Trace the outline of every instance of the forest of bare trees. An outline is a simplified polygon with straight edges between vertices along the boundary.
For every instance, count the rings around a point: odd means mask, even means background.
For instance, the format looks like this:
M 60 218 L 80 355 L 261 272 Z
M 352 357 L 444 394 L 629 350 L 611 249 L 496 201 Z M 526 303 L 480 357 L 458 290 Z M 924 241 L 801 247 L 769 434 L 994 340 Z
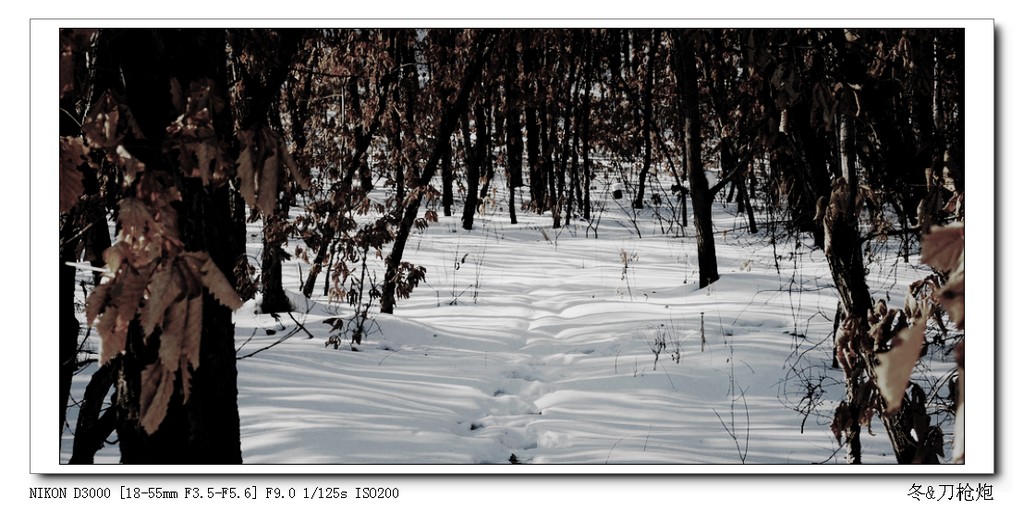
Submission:
M 424 280 L 426 270 L 405 252 L 410 240 L 445 216 L 458 216 L 467 231 L 491 187 L 506 187 L 508 223 L 523 215 L 549 216 L 552 228 L 595 221 L 592 193 L 597 173 L 622 172 L 623 191 L 634 210 L 671 203 L 681 225 L 693 225 L 702 288 L 719 280 L 711 204 L 723 200 L 736 203 L 750 232 L 758 232 L 755 207 L 774 208 L 786 233 L 805 233 L 826 254 L 836 292 L 835 361 L 848 390 L 831 424 L 851 463 L 859 463 L 861 425 L 878 415 L 900 463 L 937 463 L 942 456 L 941 436 L 925 411 L 921 389 L 901 374 L 925 343 L 958 344 L 958 365 L 963 366 L 964 32 L 958 29 L 395 29 L 62 29 L 60 65 L 60 429 L 74 428 L 74 463 L 90 463 L 105 440 L 116 432 L 123 463 L 241 463 L 233 310 L 258 295 L 262 313 L 288 314 L 294 308 L 282 286 L 282 264 L 296 258 L 309 268 L 298 292 L 307 297 L 327 296 L 353 307 L 343 333 L 358 346 L 374 313 L 393 314 Z M 903 259 L 921 250 L 936 274 L 913 285 L 906 305 L 873 300 L 863 260 L 871 242 L 898 239 Z M 77 425 L 66 425 L 72 379 L 82 363 L 81 333 L 89 327 L 102 339 L 98 367 L 81 399 Z M 245 258 L 246 223 L 262 225 L 262 259 Z M 107 277 L 81 282 L 68 262 L 106 269 Z M 76 290 L 88 287 L 85 325 L 75 315 Z M 673 183 L 668 196 L 646 185 L 655 173 Z M 923 325 L 931 318 L 948 336 L 924 339 Z

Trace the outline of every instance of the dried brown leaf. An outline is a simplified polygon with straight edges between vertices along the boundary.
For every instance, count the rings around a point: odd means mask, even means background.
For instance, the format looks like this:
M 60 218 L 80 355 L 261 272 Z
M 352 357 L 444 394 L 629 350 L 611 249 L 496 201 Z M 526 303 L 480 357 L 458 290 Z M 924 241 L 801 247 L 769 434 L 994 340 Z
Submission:
M 307 190 L 309 188 L 310 184 L 308 177 L 304 174 L 288 151 L 283 141 L 279 141 L 278 148 L 279 155 L 281 155 L 285 165 L 289 170 L 294 179 L 303 190 Z
M 234 288 L 224 275 L 208 255 L 202 254 L 206 257 L 200 270 L 200 278 L 203 284 L 210 292 L 213 297 L 219 302 L 232 310 L 236 310 L 241 307 L 243 302 Z
M 75 55 L 80 52 L 88 48 L 92 37 L 96 30 L 92 29 L 61 29 L 60 34 L 60 96 L 62 99 L 65 93 L 74 89 L 74 69 Z
M 160 360 L 166 368 L 175 369 L 181 356 L 181 348 L 185 342 L 186 331 L 188 319 L 188 300 L 183 298 L 174 302 L 168 307 L 162 327 L 160 354 Z
M 87 115 L 82 124 L 82 131 L 86 142 L 92 148 L 112 149 L 117 147 L 129 133 L 140 140 L 145 138 L 142 131 L 129 110 L 113 93 L 108 91 L 101 96 Z
M 181 266 L 190 274 L 186 279 L 195 279 L 196 283 L 204 286 L 218 302 L 234 310 L 240 307 L 243 303 L 237 292 L 206 252 L 186 252 L 182 254 L 182 259 L 185 264 Z M 190 293 L 189 296 L 199 296 L 195 293 Z
M 120 114 L 112 95 L 108 92 L 101 97 L 96 103 L 84 120 L 82 126 L 84 138 L 88 145 L 93 148 L 113 148 L 119 145 L 124 135 L 118 132 L 118 126 L 120 119 Z
M 99 333 L 101 340 L 99 365 L 105 364 L 116 355 L 124 351 L 127 333 L 127 328 L 119 323 L 118 318 L 118 314 L 116 309 L 108 308 L 101 317 L 96 326 L 97 333 Z
M 78 166 L 87 162 L 88 148 L 84 146 L 82 137 L 60 137 L 60 164 L 59 168 L 60 206 L 60 213 L 69 211 L 84 193 L 83 175 Z
M 181 360 L 191 363 L 193 368 L 198 368 L 200 363 L 200 351 L 202 335 L 203 311 L 203 301 L 202 297 L 196 297 L 188 300 L 188 318 L 184 338 L 181 347 Z
M 107 267 L 112 274 L 117 274 L 124 260 L 124 256 L 121 245 L 117 244 L 104 250 L 102 257 Z
M 171 316 L 165 324 L 166 330 L 162 331 L 158 355 L 160 361 L 166 369 L 173 371 L 177 369 L 182 355 L 182 347 L 185 336 L 185 327 L 188 323 L 186 300 L 178 300 L 172 304 L 168 311 Z
M 203 287 L 198 274 L 198 270 L 201 263 L 197 263 L 192 256 L 193 252 L 183 252 L 174 263 L 179 269 L 178 275 L 181 277 L 181 281 L 186 299 L 196 296 L 201 295 Z
M 908 382 L 919 357 L 925 338 L 926 321 L 920 318 L 910 326 L 897 332 L 893 340 L 892 347 L 889 351 L 877 354 L 879 365 L 875 368 L 878 388 L 885 401 L 885 412 L 890 414 L 896 412 L 901 406 Z M 926 311 L 924 318 L 928 317 Z
M 246 203 L 250 206 L 255 206 L 256 196 L 256 154 L 253 147 L 254 141 L 254 133 L 250 130 L 240 133 L 240 140 L 242 147 L 237 162 L 238 166 L 236 171 L 239 179 L 239 190 Z
M 59 75 L 60 81 L 60 99 L 68 92 L 74 89 L 74 55 L 71 48 L 62 46 L 60 53 Z
M 91 325 L 94 321 L 104 310 L 107 306 L 109 297 L 109 293 L 112 285 L 110 281 L 106 281 L 95 287 L 93 291 L 86 300 L 86 314 L 87 324 Z
M 937 300 L 949 314 L 949 317 L 957 326 L 962 331 L 965 327 L 965 282 L 963 268 L 950 275 L 949 282 L 939 290 Z
M 123 145 L 118 145 L 115 152 L 115 156 L 111 157 L 114 162 L 124 173 L 126 183 L 129 184 L 133 183 L 140 173 L 146 169 L 145 164 L 131 155 Z
M 112 307 L 117 310 L 120 323 L 126 325 L 132 321 L 140 310 L 140 305 L 151 276 L 151 271 L 137 271 L 133 268 L 127 267 L 115 277 L 112 292 Z
M 183 401 L 187 403 L 191 393 L 191 371 L 188 366 L 188 362 L 182 357 L 180 360 L 180 372 L 182 380 Z
M 129 197 L 119 201 L 119 219 L 122 229 L 122 239 L 131 244 L 143 238 L 146 232 L 148 225 L 154 221 L 152 215 L 145 203 L 141 200 L 134 197 Z
M 165 418 L 172 393 L 175 379 L 174 372 L 168 370 L 160 364 L 150 364 L 141 372 L 140 411 L 140 423 L 146 432 L 151 435 L 155 433 Z
M 177 299 L 182 290 L 180 283 L 174 279 L 174 265 L 163 265 L 153 275 L 147 288 L 146 302 L 139 317 L 146 337 L 152 334 L 156 326 L 162 324 L 165 312 L 172 302 Z
M 271 153 L 266 157 L 260 170 L 259 182 L 259 186 L 257 190 L 256 204 L 259 210 L 266 215 L 272 214 L 277 201 L 278 193 L 278 178 L 280 164 L 276 146 Z
M 193 149 L 196 160 L 197 168 L 193 175 L 201 178 L 204 185 L 208 185 L 212 178 L 211 164 L 217 156 L 217 149 L 213 141 L 207 140 L 194 145 Z
M 942 272 L 949 272 L 955 270 L 963 265 L 964 257 L 964 226 L 961 222 L 946 226 L 933 228 L 931 232 L 922 236 L 921 249 L 921 261 Z

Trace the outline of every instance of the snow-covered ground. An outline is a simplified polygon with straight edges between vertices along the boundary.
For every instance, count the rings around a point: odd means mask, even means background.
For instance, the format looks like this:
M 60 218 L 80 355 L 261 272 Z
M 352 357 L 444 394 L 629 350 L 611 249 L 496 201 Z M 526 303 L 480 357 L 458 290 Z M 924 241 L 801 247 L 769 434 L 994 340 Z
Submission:
M 390 315 L 374 314 L 369 336 L 353 351 L 346 339 L 339 350 L 324 346 L 332 334 L 324 319 L 352 315 L 352 307 L 320 298 L 308 301 L 297 290 L 306 269 L 293 260 L 284 264 L 285 285 L 297 310 L 275 318 L 257 313 L 254 300 L 235 313 L 243 458 L 246 464 L 314 465 L 344 470 L 346 465 L 460 465 L 507 464 L 558 465 L 665 465 L 698 472 L 713 466 L 844 464 L 845 450 L 830 431 L 831 413 L 844 391 L 841 370 L 831 368 L 831 334 L 837 298 L 823 253 L 807 248 L 808 239 L 780 236 L 772 243 L 773 216 L 759 211 L 760 232 L 752 235 L 733 204 L 715 203 L 716 249 L 721 280 L 700 290 L 693 227 L 669 229 L 667 204 L 633 212 L 627 197 L 616 201 L 597 184 L 594 211 L 600 222 L 574 221 L 570 226 L 552 230 L 550 217 L 518 211 L 519 224 L 511 225 L 502 198 L 487 204 L 471 232 L 463 230 L 457 214 L 412 235 L 404 259 L 427 268 L 426 281 Z M 926 273 L 914 254 L 903 264 L 894 239 L 870 264 L 869 284 L 875 296 L 901 305 L 907 284 Z M 864 463 L 894 464 L 887 436 L 876 418 L 864 440 Z M 951 358 L 939 357 L 921 366 L 929 385 L 950 376 Z M 118 463 L 116 445 L 99 452 L 97 463 Z M 66 430 L 61 449 L 61 463 L 70 457 L 72 437 Z M 73 396 L 81 396 L 89 374 L 75 380 Z M 253 237 L 249 254 L 258 260 L 260 243 Z M 952 425 L 943 425 L 950 443 Z

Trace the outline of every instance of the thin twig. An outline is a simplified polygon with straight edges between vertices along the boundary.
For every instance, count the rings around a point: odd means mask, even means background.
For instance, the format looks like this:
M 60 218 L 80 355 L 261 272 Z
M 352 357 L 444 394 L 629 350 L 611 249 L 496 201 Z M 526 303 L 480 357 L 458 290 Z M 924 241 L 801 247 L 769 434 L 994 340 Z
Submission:
M 295 322 L 296 326 L 307 334 L 309 339 L 313 339 L 315 336 L 304 327 L 304 324 L 300 323 L 292 314 L 290 310 L 287 313 L 291 319 Z

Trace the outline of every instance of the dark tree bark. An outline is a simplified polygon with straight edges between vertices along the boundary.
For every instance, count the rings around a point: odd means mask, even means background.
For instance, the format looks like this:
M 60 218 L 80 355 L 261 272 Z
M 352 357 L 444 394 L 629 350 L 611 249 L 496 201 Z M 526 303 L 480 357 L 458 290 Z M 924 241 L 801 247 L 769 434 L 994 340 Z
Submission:
M 78 367 L 78 339 L 80 331 L 80 324 L 76 317 L 75 306 L 76 268 L 67 264 L 77 261 L 74 252 L 63 246 L 60 251 L 58 280 L 59 286 L 59 303 L 58 318 L 60 327 L 58 331 L 59 355 L 59 414 L 60 422 L 59 434 L 63 433 L 73 377 Z M 68 221 L 60 234 L 63 241 L 73 235 L 67 227 L 74 227 L 74 222 Z
M 516 190 L 524 185 L 523 176 L 523 154 L 524 150 L 521 120 L 522 110 L 520 88 L 520 79 L 518 41 L 517 32 L 512 32 L 508 37 L 505 66 L 505 72 L 503 79 L 505 94 L 504 107 L 506 167 L 507 167 L 509 200 L 508 205 L 511 225 L 517 224 Z
M 468 115 L 463 115 L 462 128 L 466 157 L 466 170 L 467 190 L 462 219 L 463 230 L 472 230 L 476 211 L 479 201 L 479 189 L 481 173 L 482 159 L 485 153 L 486 142 L 485 117 L 483 105 L 478 101 L 474 108 L 474 124 L 477 137 L 475 145 L 471 139 Z
M 556 124 L 554 119 L 555 115 L 551 111 L 552 107 L 545 103 L 540 110 L 542 127 L 541 132 L 541 167 L 547 188 L 545 209 L 550 209 L 552 214 L 553 228 L 557 229 L 561 227 L 561 211 L 558 204 L 558 190 L 554 156 L 554 148 L 557 144 Z
M 454 198 L 453 187 L 454 179 L 452 161 L 452 143 L 446 140 L 441 162 L 442 174 L 442 203 L 444 216 L 448 217 L 452 216 L 452 207 L 454 204 Z
M 697 74 L 694 33 L 690 32 L 674 32 L 675 70 L 678 85 L 680 89 L 681 111 L 686 168 L 689 180 L 698 248 L 699 285 L 702 289 L 719 279 L 715 248 L 711 206 L 713 199 L 704 170 L 701 154 L 702 150 L 701 118 L 698 101 Z
M 544 128 L 546 121 L 542 108 L 546 101 L 545 92 L 541 87 L 537 75 L 540 67 L 539 60 L 539 50 L 531 47 L 524 41 L 525 50 L 523 57 L 524 74 L 528 96 L 525 109 L 527 140 L 527 162 L 529 169 L 531 203 L 535 212 L 541 213 L 546 210 L 548 201 L 547 188 L 547 176 L 544 165 L 545 160 L 541 153 L 541 148 L 545 141 Z
M 160 341 L 157 333 L 144 341 L 137 321 L 131 322 L 125 353 L 119 357 L 117 396 L 115 404 L 117 430 L 123 463 L 241 463 L 239 418 L 237 404 L 237 373 L 234 354 L 234 327 L 231 321 L 231 311 L 207 294 L 203 300 L 203 320 L 199 367 L 193 372 L 190 400 L 184 403 L 179 375 L 165 420 L 153 435 L 148 435 L 139 424 L 139 394 L 141 369 L 156 359 Z M 124 87 L 125 100 L 146 138 L 128 142 L 129 150 L 149 168 L 177 168 L 177 158 L 164 158 L 166 127 L 175 119 L 168 87 L 174 76 L 186 91 L 193 80 L 210 77 L 220 88 L 217 93 L 226 98 L 225 32 L 213 30 L 111 30 L 100 33 L 102 42 L 96 68 L 107 70 L 110 74 L 97 73 L 98 90 Z M 226 187 L 206 188 L 195 178 L 182 178 L 182 202 L 177 205 L 182 238 L 186 250 L 205 250 L 233 285 L 233 266 L 244 253 L 244 233 L 233 220 L 231 208 L 233 191 Z M 222 137 L 232 132 L 231 118 L 218 119 L 217 128 Z
M 594 77 L 595 61 L 598 57 L 592 46 L 593 38 L 588 38 L 588 46 L 585 54 L 586 62 L 584 73 L 585 77 L 583 99 L 581 115 L 581 122 L 576 123 L 580 126 L 582 142 L 582 170 L 583 178 L 582 217 L 587 220 L 591 220 L 591 202 L 590 191 L 592 174 L 590 153 L 591 135 L 592 96 L 591 91 Z
M 405 204 L 392 250 L 386 261 L 386 270 L 381 296 L 381 313 L 393 314 L 396 303 L 396 294 L 401 264 L 407 242 L 417 216 L 423 196 L 423 190 L 433 177 L 443 154 L 448 140 L 456 128 L 459 119 L 466 110 L 471 92 L 478 81 L 492 50 L 492 35 L 489 31 L 480 34 L 475 50 L 474 60 L 467 69 L 454 102 L 445 109 L 437 133 L 434 146 L 416 182 L 417 187 Z
M 374 138 L 381 129 L 386 109 L 394 106 L 384 99 L 394 82 L 393 74 L 386 74 L 377 92 L 379 100 L 369 126 L 364 129 L 360 123 L 354 129 L 355 146 L 345 163 L 344 174 L 337 186 L 341 187 L 338 196 L 350 196 L 353 181 L 363 164 Z M 346 213 L 336 208 L 332 208 L 322 230 L 316 255 L 312 260 L 302 291 L 307 298 L 311 296 L 315 287 L 316 281 L 326 262 L 333 257 L 334 238 L 339 234 L 333 226 L 341 215 Z M 357 114 L 356 119 L 362 118 L 359 89 L 355 79 L 349 79 L 347 84 L 350 106 Z M 372 183 L 368 183 L 361 179 L 362 193 L 370 192 Z M 329 282 L 325 282 L 325 289 Z
M 278 32 L 276 40 L 271 41 L 266 30 L 237 30 L 229 32 L 229 38 L 236 51 L 241 51 L 250 45 L 258 49 L 264 60 L 256 63 L 251 67 L 241 63 L 235 66 L 241 73 L 244 95 L 236 104 L 238 124 L 242 130 L 256 130 L 263 126 L 271 126 L 278 133 L 282 132 L 279 105 L 281 90 L 287 78 L 290 65 L 298 51 L 303 38 L 302 32 L 294 30 L 283 30 Z M 293 307 L 283 288 L 282 263 L 288 256 L 283 247 L 288 238 L 285 234 L 290 198 L 278 201 L 274 211 L 263 211 L 263 247 L 261 261 L 260 291 L 263 297 L 259 308 L 262 313 L 292 312 Z
M 643 164 L 639 175 L 637 192 L 633 202 L 633 208 L 642 210 L 646 181 L 652 162 L 653 99 L 652 95 L 654 80 L 654 65 L 656 33 L 652 32 L 647 51 L 645 75 L 642 96 L 642 122 L 643 144 Z

